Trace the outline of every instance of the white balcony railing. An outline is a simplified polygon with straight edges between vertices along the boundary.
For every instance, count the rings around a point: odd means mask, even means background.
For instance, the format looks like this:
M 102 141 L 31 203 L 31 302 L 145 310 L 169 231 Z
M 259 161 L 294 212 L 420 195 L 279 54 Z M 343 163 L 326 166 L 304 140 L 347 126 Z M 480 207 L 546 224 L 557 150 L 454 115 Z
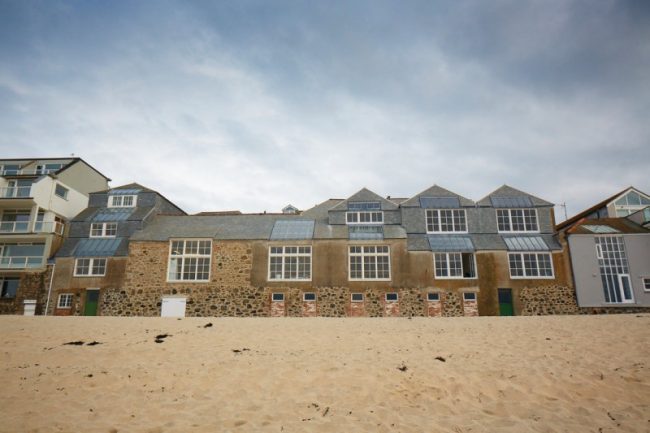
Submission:
M 63 235 L 64 229 L 64 225 L 59 222 L 36 222 L 32 231 L 31 222 L 21 221 L 19 222 L 0 222 L 0 234 L 17 233 L 54 233 L 59 235 Z
M 48 174 L 56 171 L 60 168 L 53 169 L 39 168 L 32 168 L 30 169 L 8 169 L 0 170 L 0 175 L 5 176 L 28 175 L 39 175 Z
M 31 191 L 31 186 L 17 186 L 13 187 L 0 187 L 0 198 L 9 198 L 26 197 L 30 197 Z
M 44 256 L 4 256 L 0 258 L 0 269 L 14 269 L 37 268 L 42 267 L 44 262 Z

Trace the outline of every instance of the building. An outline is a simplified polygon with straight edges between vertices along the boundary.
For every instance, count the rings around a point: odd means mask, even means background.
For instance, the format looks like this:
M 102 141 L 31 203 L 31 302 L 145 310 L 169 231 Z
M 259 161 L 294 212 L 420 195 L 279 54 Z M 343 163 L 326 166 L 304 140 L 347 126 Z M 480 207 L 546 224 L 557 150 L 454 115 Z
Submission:
M 2 290 L 0 298 L 0 314 L 15 314 L 40 312 L 43 304 L 42 297 L 49 283 L 48 260 L 60 246 L 67 229 L 68 220 L 87 207 L 89 192 L 107 188 L 109 179 L 80 158 L 8 159 L 0 160 L 0 281 Z
M 176 215 L 185 215 L 185 212 L 157 192 L 135 183 L 130 184 L 90 194 L 89 206 L 71 220 L 68 236 L 56 256 L 51 290 L 46 303 L 49 307 L 48 314 L 61 315 L 70 315 L 74 314 L 91 315 L 101 314 L 100 301 L 106 293 L 118 297 L 123 285 L 130 236 L 142 229 L 159 214 Z
M 571 313 L 577 310 L 566 257 L 555 235 L 553 204 L 505 185 L 476 203 L 440 187 L 434 186 L 409 199 L 388 199 L 364 188 L 346 199 L 331 199 L 297 214 L 256 214 L 160 215 L 131 236 L 122 285 L 105 287 L 99 300 L 100 310 L 105 315 L 274 316 L 456 316 Z
M 646 227 L 650 219 L 650 196 L 631 186 L 584 211 L 557 226 L 558 231 L 569 249 L 578 305 L 582 312 L 626 312 L 647 311 L 650 306 L 650 230 Z

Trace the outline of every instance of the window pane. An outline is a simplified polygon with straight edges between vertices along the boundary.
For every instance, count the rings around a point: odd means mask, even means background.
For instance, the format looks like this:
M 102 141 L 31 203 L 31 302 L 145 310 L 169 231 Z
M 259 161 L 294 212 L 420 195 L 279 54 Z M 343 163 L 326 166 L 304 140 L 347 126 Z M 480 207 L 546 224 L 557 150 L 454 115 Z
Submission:
M 498 230 L 501 231 L 510 231 L 510 222 L 508 210 L 497 210 L 497 214 Z
M 511 276 L 515 277 L 524 275 L 523 268 L 522 260 L 521 259 L 521 255 L 517 254 L 509 254 L 509 263 Z

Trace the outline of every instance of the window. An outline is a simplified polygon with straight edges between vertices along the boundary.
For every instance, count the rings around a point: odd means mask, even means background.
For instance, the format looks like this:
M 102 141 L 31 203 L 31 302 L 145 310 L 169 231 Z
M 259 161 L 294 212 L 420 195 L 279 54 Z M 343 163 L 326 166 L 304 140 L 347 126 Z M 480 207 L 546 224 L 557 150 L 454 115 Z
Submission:
M 347 224 L 383 224 L 383 211 L 355 211 L 351 212 L 346 212 L 346 220 Z
M 616 217 L 624 217 L 636 212 L 650 205 L 650 197 L 645 196 L 640 194 L 635 191 L 631 191 L 619 199 L 614 202 L 616 211 Z
M 549 253 L 508 253 L 510 273 L 511 278 L 553 278 L 553 270 L 551 254 Z
M 475 257 L 473 253 L 434 253 L 435 274 L 436 278 L 444 279 L 463 278 L 476 278 L 476 272 Z
M 474 292 L 466 292 L 464 293 L 463 294 L 463 300 L 466 302 L 476 302 L 476 293 Z
M 427 300 L 431 302 L 439 302 L 440 300 L 440 295 L 439 293 L 435 293 L 429 292 L 431 293 L 427 293 Z
M 47 174 L 58 170 L 62 168 L 63 164 L 61 163 L 50 163 L 52 164 L 37 165 L 36 168 L 36 174 Z
M 19 278 L 10 278 L 6 278 L 0 279 L 1 289 L 1 298 L 15 298 L 19 285 Z
M 645 291 L 650 291 L 650 278 L 643 278 L 643 286 Z
M 90 237 L 116 237 L 117 231 L 117 223 L 113 222 L 108 223 L 92 223 L 90 230 Z
M 386 302 L 398 302 L 398 293 L 394 293 L 387 293 L 385 294 L 385 298 Z
M 137 195 L 113 195 L 109 197 L 108 207 L 134 207 L 136 203 Z
M 105 275 L 106 269 L 106 258 L 80 258 L 75 260 L 75 267 L 74 276 L 101 276 Z
M 498 232 L 538 232 L 537 214 L 535 209 L 497 209 L 497 214 Z
M 610 303 L 633 303 L 634 301 L 629 273 L 628 262 L 623 237 L 619 236 L 597 236 L 595 240 L 597 247 L 601 250 L 601 255 L 598 259 L 602 285 L 604 292 L 605 302 Z M 647 287 L 644 282 L 644 288 Z
M 388 246 L 349 246 L 349 280 L 390 280 L 390 252 Z
M 364 294 L 362 293 L 352 293 L 351 296 L 351 302 L 363 302 L 364 300 Z
M 209 281 L 212 245 L 212 240 L 172 240 L 170 243 L 170 253 L 168 271 L 168 281 Z
M 268 280 L 300 280 L 309 281 L 311 278 L 311 246 L 273 246 L 269 248 L 269 269 Z
M 61 185 L 57 183 L 55 189 L 55 195 L 64 199 L 67 199 L 68 192 L 69 190 Z
M 307 292 L 303 293 L 303 301 L 309 302 L 310 301 L 316 301 L 316 293 L 312 292 Z
M 275 302 L 283 302 L 284 300 L 284 293 L 272 293 L 272 301 Z
M 71 308 L 72 306 L 74 295 L 70 293 L 59 294 L 57 305 L 58 308 Z
M 467 232 L 466 214 L 464 209 L 430 209 L 426 211 L 427 233 L 448 232 Z

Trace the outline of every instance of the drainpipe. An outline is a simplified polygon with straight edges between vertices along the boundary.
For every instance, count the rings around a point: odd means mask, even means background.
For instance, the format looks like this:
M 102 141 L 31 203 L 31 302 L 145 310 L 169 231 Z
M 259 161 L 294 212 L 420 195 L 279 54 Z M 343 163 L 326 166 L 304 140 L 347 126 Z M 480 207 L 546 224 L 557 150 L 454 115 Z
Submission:
M 44 314 L 44 316 L 47 316 L 49 308 L 49 306 L 51 295 L 52 285 L 54 277 L 56 263 L 54 262 L 53 264 L 52 271 L 49 284 L 46 306 Z

